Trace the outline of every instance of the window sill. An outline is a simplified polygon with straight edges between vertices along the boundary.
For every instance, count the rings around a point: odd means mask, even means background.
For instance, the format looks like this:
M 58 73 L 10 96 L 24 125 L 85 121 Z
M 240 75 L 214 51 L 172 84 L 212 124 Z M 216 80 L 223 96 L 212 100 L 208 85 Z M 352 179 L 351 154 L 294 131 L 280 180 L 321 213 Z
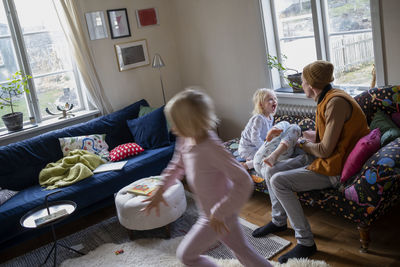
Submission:
M 277 97 L 282 98 L 302 99 L 310 99 L 303 93 L 293 93 L 293 89 L 291 88 L 280 88 L 275 90 Z M 368 89 L 362 90 L 357 90 L 353 88 L 348 88 L 350 89 L 342 89 L 345 91 L 350 95 L 353 97 L 367 90 Z M 340 90 L 340 87 L 336 87 L 339 88 Z
M 10 132 L 6 130 L 0 132 L 0 145 L 6 144 L 8 140 L 17 139 L 22 139 L 29 138 L 38 134 L 71 125 L 75 123 L 79 123 L 94 117 L 101 113 L 97 110 L 92 110 L 88 111 L 81 111 L 74 113 L 75 117 L 64 119 L 58 119 L 58 116 L 51 119 L 46 120 L 40 123 L 35 125 L 29 124 L 24 126 L 22 130 L 14 132 Z

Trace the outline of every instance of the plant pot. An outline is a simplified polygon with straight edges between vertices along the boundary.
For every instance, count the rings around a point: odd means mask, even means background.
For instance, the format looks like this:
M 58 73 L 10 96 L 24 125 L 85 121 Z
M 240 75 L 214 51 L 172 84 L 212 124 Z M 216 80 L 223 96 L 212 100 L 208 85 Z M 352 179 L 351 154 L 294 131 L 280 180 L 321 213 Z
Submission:
M 2 116 L 2 119 L 6 127 L 9 131 L 17 131 L 22 129 L 23 127 L 23 113 L 21 112 L 16 112 L 12 113 L 6 114 Z
M 302 80 L 301 77 L 302 73 L 297 73 L 295 74 L 287 75 L 287 79 L 290 81 L 291 85 L 292 88 L 294 93 L 304 93 L 304 92 L 301 85 L 302 84 Z

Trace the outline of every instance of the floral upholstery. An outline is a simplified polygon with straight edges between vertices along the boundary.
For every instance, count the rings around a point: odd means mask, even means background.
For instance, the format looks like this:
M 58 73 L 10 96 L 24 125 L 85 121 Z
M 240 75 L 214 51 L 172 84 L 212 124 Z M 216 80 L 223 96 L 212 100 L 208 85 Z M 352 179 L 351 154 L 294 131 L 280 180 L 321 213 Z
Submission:
M 317 206 L 330 212 L 348 219 L 354 222 L 369 225 L 374 221 L 387 212 L 390 208 L 398 203 L 400 198 L 400 137 L 383 147 L 382 147 L 365 162 L 361 170 L 355 175 L 348 180 L 339 188 L 333 188 L 303 192 L 298 192 L 297 195 L 300 201 L 310 206 Z M 365 114 L 369 123 L 371 122 L 373 115 L 379 108 L 388 114 L 391 114 L 398 111 L 400 99 L 399 86 L 390 86 L 392 87 L 377 88 L 371 89 L 355 96 L 355 100 L 359 103 Z M 291 123 L 298 123 L 302 130 L 313 129 L 315 125 L 312 118 L 307 118 L 299 116 L 290 116 L 284 115 L 276 118 L 275 122 L 285 120 Z M 261 192 L 268 193 L 265 182 L 263 178 L 254 178 L 258 176 L 253 170 L 251 174 L 255 183 L 256 190 Z M 235 155 L 239 140 L 238 138 L 226 142 L 225 145 L 233 155 Z

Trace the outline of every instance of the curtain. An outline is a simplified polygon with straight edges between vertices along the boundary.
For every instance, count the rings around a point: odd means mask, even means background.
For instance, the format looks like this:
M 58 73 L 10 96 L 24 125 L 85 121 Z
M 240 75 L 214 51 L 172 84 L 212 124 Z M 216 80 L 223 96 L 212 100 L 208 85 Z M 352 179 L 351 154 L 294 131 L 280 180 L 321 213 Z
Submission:
M 79 14 L 77 11 L 75 0 L 53 0 L 53 2 L 65 34 L 73 53 L 78 68 L 81 74 L 89 95 L 89 100 L 93 101 L 95 106 L 98 108 L 103 115 L 110 113 L 113 111 L 112 107 L 107 98 L 105 97 L 104 90 L 97 73 L 92 55 L 86 41 L 86 39 L 82 25 L 80 21 Z

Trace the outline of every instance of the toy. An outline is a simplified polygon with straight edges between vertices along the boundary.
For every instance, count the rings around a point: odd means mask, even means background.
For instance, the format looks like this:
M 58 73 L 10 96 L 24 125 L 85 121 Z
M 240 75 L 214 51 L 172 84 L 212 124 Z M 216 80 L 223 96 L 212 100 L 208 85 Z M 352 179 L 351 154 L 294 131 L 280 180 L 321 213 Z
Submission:
M 115 251 L 115 255 L 118 255 L 124 253 L 124 250 L 123 249 Z

